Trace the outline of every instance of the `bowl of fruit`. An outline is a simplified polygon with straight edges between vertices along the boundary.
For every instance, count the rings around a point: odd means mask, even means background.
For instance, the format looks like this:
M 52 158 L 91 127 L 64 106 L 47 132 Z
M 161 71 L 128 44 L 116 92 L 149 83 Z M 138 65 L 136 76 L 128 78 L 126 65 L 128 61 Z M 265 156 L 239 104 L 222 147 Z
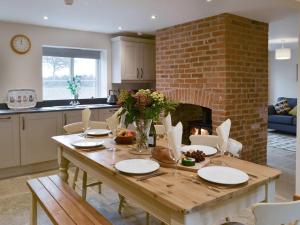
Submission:
M 117 130 L 116 135 L 115 142 L 118 144 L 133 144 L 136 138 L 136 133 L 134 131 L 123 128 L 121 128 Z

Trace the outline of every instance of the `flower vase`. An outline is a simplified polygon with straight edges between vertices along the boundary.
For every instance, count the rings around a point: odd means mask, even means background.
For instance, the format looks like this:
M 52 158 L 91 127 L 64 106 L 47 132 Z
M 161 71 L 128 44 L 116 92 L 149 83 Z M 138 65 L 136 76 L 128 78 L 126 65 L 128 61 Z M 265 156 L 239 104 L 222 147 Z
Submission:
M 140 119 L 136 121 L 135 120 L 134 125 L 136 129 L 136 150 L 137 152 L 141 152 L 148 151 L 148 139 L 151 126 L 152 122 L 152 120 L 148 119 L 149 120 Z

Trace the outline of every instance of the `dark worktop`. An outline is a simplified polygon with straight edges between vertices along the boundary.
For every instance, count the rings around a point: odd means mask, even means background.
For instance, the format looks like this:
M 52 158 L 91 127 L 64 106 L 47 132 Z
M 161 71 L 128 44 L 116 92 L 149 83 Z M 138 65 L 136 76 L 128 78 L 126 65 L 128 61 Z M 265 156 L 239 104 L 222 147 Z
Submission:
M 99 98 L 97 99 L 83 99 L 79 100 L 80 104 L 81 105 L 73 106 L 69 105 L 70 101 L 71 100 L 55 100 L 39 102 L 37 103 L 36 107 L 28 109 L 8 109 L 6 104 L 0 104 L 0 116 L 3 115 L 19 114 L 24 113 L 30 113 L 51 112 L 63 111 L 78 110 L 82 110 L 87 107 L 91 109 L 112 108 L 117 108 L 120 106 L 114 105 L 110 105 L 106 103 L 106 99 Z

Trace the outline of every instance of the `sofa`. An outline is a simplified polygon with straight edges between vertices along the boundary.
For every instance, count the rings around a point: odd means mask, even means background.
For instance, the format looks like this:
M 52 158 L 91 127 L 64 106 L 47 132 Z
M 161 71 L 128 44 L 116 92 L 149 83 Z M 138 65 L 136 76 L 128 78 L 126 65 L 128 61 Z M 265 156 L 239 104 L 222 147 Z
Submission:
M 276 111 L 273 105 L 269 105 L 268 110 L 268 127 L 269 129 L 273 129 L 277 131 L 283 132 L 285 133 L 296 134 L 297 118 L 298 117 L 288 114 L 280 115 L 276 113 Z M 289 107 L 292 109 L 297 105 L 297 99 L 295 98 L 290 98 L 280 97 L 276 100 L 279 101 L 285 99 L 287 99 Z

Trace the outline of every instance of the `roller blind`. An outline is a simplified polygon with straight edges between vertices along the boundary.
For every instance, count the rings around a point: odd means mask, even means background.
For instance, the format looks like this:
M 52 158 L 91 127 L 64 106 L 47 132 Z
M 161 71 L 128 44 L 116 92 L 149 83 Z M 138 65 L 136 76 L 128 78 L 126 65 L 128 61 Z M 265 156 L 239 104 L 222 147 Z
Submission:
M 100 51 L 94 50 L 75 49 L 67 48 L 63 48 L 47 47 L 43 47 L 43 56 L 63 57 L 74 58 L 83 58 L 96 59 L 100 59 Z

